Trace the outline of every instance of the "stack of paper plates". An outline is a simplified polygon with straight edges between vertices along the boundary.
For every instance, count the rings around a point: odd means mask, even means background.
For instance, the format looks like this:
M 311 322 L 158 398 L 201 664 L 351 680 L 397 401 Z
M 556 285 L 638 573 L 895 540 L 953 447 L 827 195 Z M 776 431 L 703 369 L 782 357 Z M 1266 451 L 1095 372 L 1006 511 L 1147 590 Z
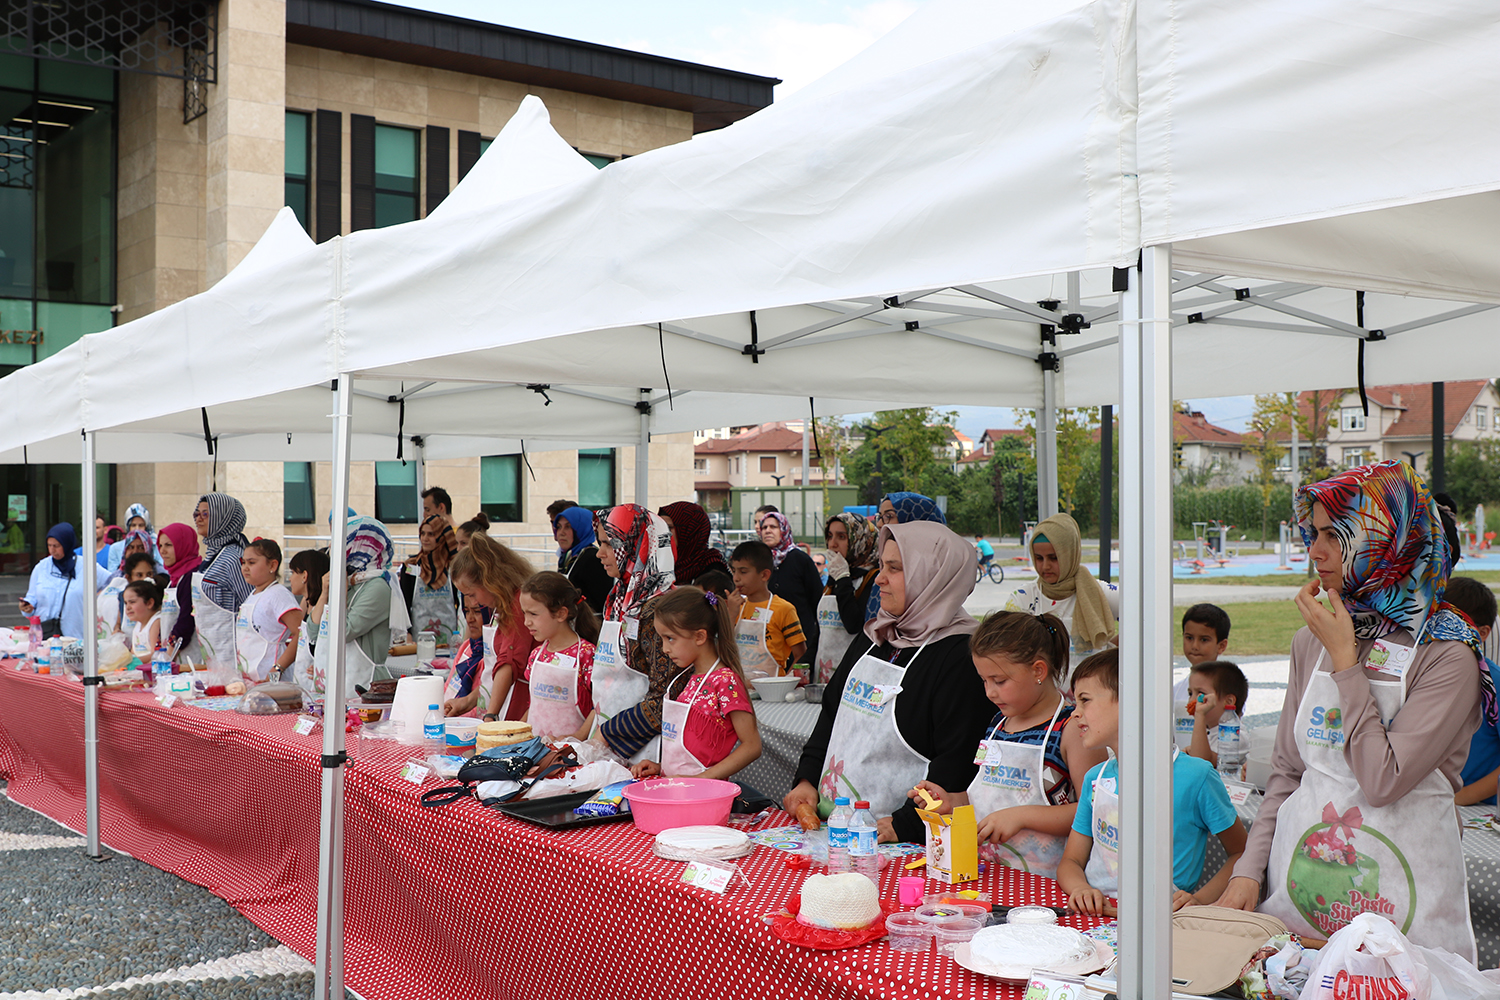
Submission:
M 743 831 L 721 826 L 687 826 L 664 830 L 655 837 L 654 851 L 657 855 L 667 859 L 688 861 L 699 860 L 721 860 L 741 857 L 749 854 L 754 846 Z

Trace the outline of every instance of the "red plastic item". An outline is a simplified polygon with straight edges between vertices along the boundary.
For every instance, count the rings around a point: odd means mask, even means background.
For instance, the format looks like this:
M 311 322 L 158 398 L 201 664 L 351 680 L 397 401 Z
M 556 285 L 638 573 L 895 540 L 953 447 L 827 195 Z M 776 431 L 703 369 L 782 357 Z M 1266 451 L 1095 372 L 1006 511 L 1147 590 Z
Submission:
M 797 912 L 800 907 L 800 897 L 793 897 L 783 912 L 765 915 L 762 919 L 767 923 L 772 934 L 782 941 L 816 950 L 832 951 L 857 947 L 886 936 L 885 917 L 900 908 L 893 903 L 882 902 L 882 914 L 866 927 L 852 930 L 842 930 L 814 927 L 798 922 Z

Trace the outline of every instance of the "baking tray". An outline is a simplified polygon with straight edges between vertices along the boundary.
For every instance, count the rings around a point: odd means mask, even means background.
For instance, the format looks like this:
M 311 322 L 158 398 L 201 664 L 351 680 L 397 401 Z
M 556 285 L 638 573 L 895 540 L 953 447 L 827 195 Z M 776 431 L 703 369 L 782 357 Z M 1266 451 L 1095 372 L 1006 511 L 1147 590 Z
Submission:
M 622 811 L 614 815 L 604 816 L 578 816 L 572 810 L 597 794 L 596 790 L 532 800 L 517 801 L 495 804 L 492 808 L 507 816 L 544 826 L 556 830 L 566 830 L 594 826 L 629 819 L 631 815 L 628 802 L 622 800 Z

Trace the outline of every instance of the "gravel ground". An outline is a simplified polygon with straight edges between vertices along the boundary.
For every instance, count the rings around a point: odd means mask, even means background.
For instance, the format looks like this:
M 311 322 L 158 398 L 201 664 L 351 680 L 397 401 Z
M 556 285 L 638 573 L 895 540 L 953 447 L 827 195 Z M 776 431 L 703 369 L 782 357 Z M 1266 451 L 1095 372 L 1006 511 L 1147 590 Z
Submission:
M 209 891 L 145 864 L 114 853 L 103 863 L 87 860 L 72 831 L 0 797 L 0 1000 L 36 995 L 47 990 L 74 991 L 83 996 L 133 977 L 145 978 L 250 953 L 262 953 L 188 976 L 180 973 L 170 981 L 141 983 L 110 989 L 98 995 L 133 1000 L 277 1000 L 309 997 L 313 989 L 311 968 L 284 949 L 278 943 Z M 44 846 L 23 850 L 31 842 Z

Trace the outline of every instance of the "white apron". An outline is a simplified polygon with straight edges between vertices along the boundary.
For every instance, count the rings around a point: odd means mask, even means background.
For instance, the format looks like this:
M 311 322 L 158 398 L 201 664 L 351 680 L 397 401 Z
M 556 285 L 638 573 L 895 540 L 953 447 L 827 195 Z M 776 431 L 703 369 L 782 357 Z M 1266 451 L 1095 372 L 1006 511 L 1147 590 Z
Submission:
M 814 682 L 827 684 L 856 636 L 845 629 L 834 594 L 825 594 L 819 601 L 816 611 L 820 632 L 820 641 L 817 649 Z
M 348 640 L 345 645 L 345 664 L 346 680 L 344 694 L 346 700 L 357 697 L 356 686 L 369 689 L 374 677 L 376 665 L 364 652 L 356 641 Z M 329 624 L 331 616 L 326 610 L 319 627 L 318 640 L 314 657 L 314 684 L 316 692 L 326 692 L 327 676 L 331 667 L 332 643 Z
M 1340 694 L 1331 673 L 1321 669 L 1325 653 L 1321 652 L 1296 713 L 1299 749 L 1306 768 L 1299 786 L 1279 807 L 1268 867 L 1269 896 L 1259 909 L 1280 918 L 1292 931 L 1326 938 L 1362 911 L 1376 912 L 1392 921 L 1414 944 L 1453 951 L 1472 962 L 1476 957 L 1475 939 L 1470 921 L 1465 869 L 1451 785 L 1436 769 L 1397 802 L 1377 807 L 1370 804 L 1344 758 L 1344 734 Z M 1368 681 L 1374 701 L 1387 727 L 1405 702 L 1405 670 L 1400 681 Z
M 752 614 L 750 618 L 741 617 L 736 624 L 736 642 L 743 672 L 747 680 L 758 677 L 774 677 L 780 674 L 780 666 L 773 658 L 766 643 L 766 632 L 771 616 L 769 604 L 762 608 L 751 608 Z
M 1049 806 L 1044 787 L 1045 751 L 1064 704 L 1064 699 L 1060 698 L 1040 746 L 1026 745 L 996 738 L 1004 720 L 981 745 L 976 761 L 981 768 L 968 788 L 969 801 L 974 807 L 976 817 L 983 818 L 998 810 L 1023 806 Z M 998 860 L 1005 865 L 1054 878 L 1067 841 L 1067 835 L 1058 836 L 1024 828 L 1006 842 L 996 845 Z
M 888 816 L 907 802 L 907 792 L 926 776 L 930 760 L 915 751 L 904 741 L 895 722 L 895 705 L 905 673 L 925 649 L 925 642 L 905 668 L 866 654 L 853 665 L 842 692 L 819 785 L 820 797 L 831 799 L 840 796 L 869 801 L 876 816 Z
M 150 665 L 154 648 L 150 640 L 150 633 L 151 625 L 159 621 L 162 616 L 159 611 L 144 624 L 136 623 L 133 628 L 131 639 L 131 653 L 144 664 Z
M 482 626 L 482 636 L 484 645 L 478 678 L 475 682 L 478 695 L 476 706 L 476 713 L 481 716 L 490 712 L 489 704 L 498 660 L 496 646 L 496 637 L 498 633 L 498 622 Z M 495 713 L 500 720 L 505 718 L 505 709 L 509 706 L 510 694 L 508 690 L 505 700 Z
M 1182 750 L 1190 750 L 1194 726 L 1194 717 L 1188 713 L 1188 677 L 1174 684 L 1172 695 L 1174 743 Z
M 438 588 L 429 588 L 416 573 L 411 612 L 411 630 L 414 635 L 426 629 L 436 634 L 439 645 L 453 645 L 452 638 L 457 626 L 457 614 L 454 601 L 451 577 Z
M 252 594 L 244 602 L 236 616 L 236 639 L 235 644 L 237 668 L 242 678 L 252 684 L 269 679 L 263 672 L 265 656 L 273 644 L 261 635 L 254 625 L 254 610 L 260 600 L 261 594 Z
M 305 616 L 298 629 L 297 638 L 297 652 L 292 667 L 293 676 L 306 696 L 323 693 L 321 679 L 315 675 L 315 668 L 310 636 L 311 622 Z
M 224 683 L 238 678 L 235 648 L 235 614 L 213 602 L 203 590 L 203 574 L 194 572 L 192 576 L 191 593 L 192 593 L 195 634 L 203 659 L 202 666 L 209 670 L 211 683 Z
M 664 696 L 662 708 L 661 771 L 665 776 L 690 777 L 698 775 L 708 768 L 687 749 L 683 741 L 686 725 L 693 706 L 707 679 L 719 667 L 716 659 L 714 666 L 700 678 L 690 697 L 684 690 L 685 701 L 678 701 Z M 668 692 L 675 683 L 676 677 L 668 686 Z
M 1120 862 L 1119 849 L 1119 819 L 1118 762 L 1113 750 L 1107 748 L 1108 760 L 1115 762 L 1115 776 L 1105 777 L 1103 769 L 1095 780 L 1092 795 L 1092 849 L 1085 870 L 1086 878 L 1091 886 L 1107 896 L 1114 897 L 1118 896 Z M 1173 745 L 1172 756 L 1174 763 L 1179 750 Z
M 530 704 L 528 717 L 534 733 L 543 737 L 559 738 L 572 737 L 583 723 L 584 717 L 578 706 L 578 687 L 580 679 L 576 657 L 560 653 L 548 653 L 545 649 L 531 667 L 529 682 Z M 543 661 L 540 656 L 551 656 L 550 661 Z
M 96 640 L 102 640 L 122 630 L 122 597 L 128 582 L 122 577 L 117 577 L 110 580 L 99 593 L 96 600 Z
M 601 722 L 638 704 L 646 698 L 650 687 L 650 677 L 631 668 L 620 622 L 606 621 L 602 625 L 596 650 L 592 675 L 593 701 Z
M 163 594 L 162 608 L 160 614 L 162 623 L 161 634 L 162 645 L 170 647 L 171 641 L 170 636 L 179 617 L 180 609 L 177 597 L 177 585 L 168 585 Z

